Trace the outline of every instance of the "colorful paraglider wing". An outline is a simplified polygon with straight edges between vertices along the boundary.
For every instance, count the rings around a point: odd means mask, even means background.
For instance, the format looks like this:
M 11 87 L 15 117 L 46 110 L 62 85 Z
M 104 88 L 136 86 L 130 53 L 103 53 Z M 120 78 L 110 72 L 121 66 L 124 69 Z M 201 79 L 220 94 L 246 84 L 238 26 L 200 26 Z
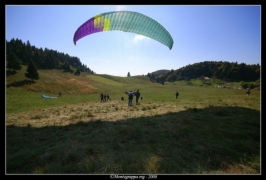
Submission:
M 80 26 L 75 32 L 73 40 L 75 45 L 78 40 L 88 35 L 99 32 L 106 31 L 117 30 L 119 31 L 130 32 L 143 35 L 151 38 L 158 41 L 163 44 L 167 46 L 171 51 L 173 44 L 173 40 L 169 32 L 160 24 L 156 21 L 149 17 L 140 13 L 128 11 L 114 11 L 100 14 L 90 19 Z

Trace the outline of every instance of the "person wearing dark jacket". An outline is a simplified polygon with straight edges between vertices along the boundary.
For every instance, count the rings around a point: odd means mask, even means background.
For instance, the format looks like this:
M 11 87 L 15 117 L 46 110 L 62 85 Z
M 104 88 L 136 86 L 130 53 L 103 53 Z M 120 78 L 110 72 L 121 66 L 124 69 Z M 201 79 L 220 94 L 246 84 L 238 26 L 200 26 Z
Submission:
M 111 101 L 111 100 L 108 94 L 106 96 L 106 101 L 109 101 L 107 100 Z
M 101 102 L 105 101 L 104 100 L 104 96 L 102 92 L 100 95 Z
M 175 96 L 176 94 L 176 100 L 177 98 L 179 95 L 179 94 L 177 90 L 176 92 Z
M 138 104 L 138 100 L 140 96 L 139 88 L 136 93 L 135 91 L 136 100 L 136 104 Z
M 248 97 L 250 94 L 251 93 L 249 87 L 246 93 Z

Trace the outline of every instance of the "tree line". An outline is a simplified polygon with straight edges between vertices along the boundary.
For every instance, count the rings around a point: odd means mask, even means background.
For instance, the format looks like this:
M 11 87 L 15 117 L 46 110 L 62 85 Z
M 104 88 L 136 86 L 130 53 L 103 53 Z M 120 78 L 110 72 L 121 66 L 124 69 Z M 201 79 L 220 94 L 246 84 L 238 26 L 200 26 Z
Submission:
M 21 65 L 27 65 L 28 67 L 25 76 L 33 80 L 38 78 L 37 69 L 58 69 L 78 75 L 82 72 L 86 72 L 94 74 L 92 70 L 84 64 L 82 64 L 79 58 L 71 56 L 70 55 L 46 48 L 44 49 L 35 47 L 31 45 L 29 41 L 25 43 L 18 39 L 13 38 L 9 41 L 6 40 L 6 67 L 14 72 L 21 69 Z M 147 75 L 152 81 L 160 83 L 182 80 L 187 80 L 200 78 L 204 77 L 208 77 L 212 79 L 212 80 L 219 79 L 227 81 L 260 81 L 260 64 L 249 65 L 242 63 L 238 64 L 237 62 L 233 63 L 228 62 L 224 61 L 203 61 L 205 62 L 196 63 L 174 70 L 169 70 L 157 71 L 153 73 L 148 73 Z M 127 76 L 129 77 L 130 73 L 128 72 Z
M 25 43 L 18 39 L 13 38 L 9 41 L 6 40 L 6 67 L 14 72 L 21 69 L 21 65 L 26 65 L 29 69 L 29 65 L 31 70 L 32 68 L 41 69 L 57 69 L 62 70 L 66 72 L 75 73 L 77 76 L 81 72 L 95 73 L 91 69 L 84 64 L 82 64 L 79 58 L 54 50 L 46 48 L 44 49 L 40 48 L 36 48 L 36 47 L 31 45 L 29 41 Z
M 186 66 L 179 69 L 167 71 L 163 71 L 163 73 L 148 73 L 147 75 L 152 81 L 160 83 L 182 80 L 201 79 L 199 78 L 206 77 L 213 79 L 211 80 L 220 79 L 226 81 L 256 81 L 260 80 L 260 64 L 248 65 L 244 63 L 238 64 L 237 62 L 233 63 L 228 62 L 224 61 L 205 61 L 203 62 L 197 63 L 190 65 L 190 64 Z

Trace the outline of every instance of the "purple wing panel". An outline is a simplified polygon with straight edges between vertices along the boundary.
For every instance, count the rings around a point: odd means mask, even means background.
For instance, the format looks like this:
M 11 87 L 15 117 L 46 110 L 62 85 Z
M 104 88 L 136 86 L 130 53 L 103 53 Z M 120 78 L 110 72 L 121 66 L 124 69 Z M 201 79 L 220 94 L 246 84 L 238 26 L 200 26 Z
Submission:
M 89 35 L 90 34 L 99 32 L 103 31 L 103 27 L 98 27 L 100 26 L 96 27 L 94 25 L 95 23 L 94 22 L 95 18 L 94 17 L 92 18 L 91 19 L 87 21 L 78 28 L 75 33 L 73 39 L 75 46 L 77 41 L 85 36 Z

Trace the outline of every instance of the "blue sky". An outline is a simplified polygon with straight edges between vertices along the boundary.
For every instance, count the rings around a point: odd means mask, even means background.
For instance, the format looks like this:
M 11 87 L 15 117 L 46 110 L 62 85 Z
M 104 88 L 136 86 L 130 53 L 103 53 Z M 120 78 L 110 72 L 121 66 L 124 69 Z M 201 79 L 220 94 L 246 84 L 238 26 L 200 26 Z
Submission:
M 19 5 L 6 5 L 6 40 L 9 41 L 13 38 L 22 40 L 25 44 L 28 40 L 34 46 L 38 48 L 46 48 L 58 51 L 79 58 L 82 63 L 98 74 L 107 74 L 117 76 L 126 76 L 129 71 L 131 76 L 140 75 L 145 75 L 154 71 L 164 69 L 178 69 L 187 65 L 205 61 L 224 61 L 251 64 L 261 64 L 261 5 L 118 5 Z M 78 27 L 93 16 L 106 12 L 124 10 L 139 12 L 155 20 L 163 26 L 171 35 L 174 41 L 173 48 L 170 50 L 164 45 L 152 39 L 132 33 L 117 31 L 112 31 L 95 33 L 78 40 L 75 47 L 73 40 L 74 34 Z

